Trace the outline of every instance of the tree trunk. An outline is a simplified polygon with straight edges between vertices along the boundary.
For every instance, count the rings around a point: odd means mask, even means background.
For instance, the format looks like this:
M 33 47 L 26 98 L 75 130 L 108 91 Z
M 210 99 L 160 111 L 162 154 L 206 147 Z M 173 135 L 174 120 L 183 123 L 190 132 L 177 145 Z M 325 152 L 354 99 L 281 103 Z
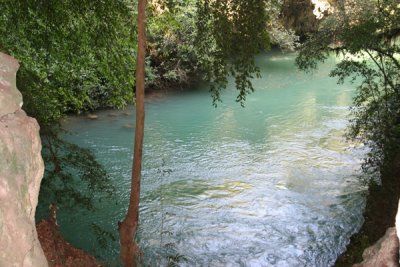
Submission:
M 138 0 L 138 46 L 137 55 L 136 78 L 136 122 L 134 148 L 134 152 L 132 170 L 131 190 L 128 211 L 124 220 L 119 225 L 119 230 L 121 250 L 120 255 L 123 263 L 125 267 L 129 267 L 136 266 L 140 250 L 134 239 L 137 231 L 139 216 L 140 184 L 142 161 L 142 154 L 144 131 L 144 92 L 145 70 L 145 57 L 146 45 L 145 22 L 145 13 L 147 1 L 145 0 Z

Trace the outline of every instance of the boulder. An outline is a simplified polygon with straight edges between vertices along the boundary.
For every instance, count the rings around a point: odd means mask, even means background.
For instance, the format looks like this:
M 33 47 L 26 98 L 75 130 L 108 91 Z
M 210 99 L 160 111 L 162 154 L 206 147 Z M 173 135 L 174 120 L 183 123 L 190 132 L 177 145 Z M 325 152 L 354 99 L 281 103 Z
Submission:
M 367 248 L 363 253 L 363 260 L 361 263 L 353 265 L 353 267 L 395 267 L 399 266 L 399 240 L 397 236 L 396 230 L 395 226 L 390 228 L 388 228 L 384 236 L 380 239 L 372 246 Z
M 17 90 L 16 85 L 16 73 L 19 67 L 18 62 L 10 56 L 0 52 L 0 117 L 7 114 L 12 113 L 22 108 L 22 97 L 21 93 Z
M 48 266 L 45 256 L 38 240 L 35 224 L 35 215 L 40 185 L 44 170 L 44 165 L 41 155 L 41 143 L 39 133 L 39 126 L 35 119 L 28 117 L 22 109 L 22 97 L 16 86 L 16 75 L 19 65 L 17 61 L 11 57 L 0 52 L 0 266 L 21 266 L 25 267 Z

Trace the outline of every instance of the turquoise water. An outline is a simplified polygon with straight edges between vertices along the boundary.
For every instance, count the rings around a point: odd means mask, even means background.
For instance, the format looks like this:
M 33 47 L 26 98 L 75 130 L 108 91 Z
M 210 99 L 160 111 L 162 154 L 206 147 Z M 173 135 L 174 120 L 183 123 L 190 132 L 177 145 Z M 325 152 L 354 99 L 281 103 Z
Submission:
M 259 56 L 257 60 L 262 72 L 262 78 L 254 81 L 256 91 L 248 97 L 245 108 L 234 102 L 236 93 L 232 85 L 222 94 L 223 102 L 214 109 L 206 84 L 194 88 L 152 94 L 146 98 L 146 120 L 139 237 L 139 243 L 144 252 L 144 261 L 151 266 L 300 266 L 330 266 L 344 249 L 351 235 L 361 226 L 364 201 L 362 194 L 364 188 L 356 177 L 363 154 L 362 148 L 346 142 L 342 136 L 345 130 L 354 89 L 351 85 L 338 86 L 335 79 L 329 78 L 328 74 L 336 59 L 332 59 L 310 75 L 296 70 L 294 63 L 295 54 L 271 54 Z M 109 247 L 101 249 L 96 242 L 96 237 L 90 230 L 90 223 L 95 222 L 116 234 L 116 222 L 124 217 L 128 200 L 133 141 L 134 110 L 130 109 L 123 111 L 104 111 L 97 113 L 99 120 L 88 120 L 83 117 L 71 117 L 65 124 L 66 129 L 76 133 L 65 138 L 92 149 L 111 174 L 117 193 L 111 201 L 98 203 L 99 210 L 94 213 L 82 211 L 66 215 L 60 214 L 59 223 L 68 240 L 100 257 L 110 266 L 116 266 L 118 255 L 118 240 L 109 242 Z

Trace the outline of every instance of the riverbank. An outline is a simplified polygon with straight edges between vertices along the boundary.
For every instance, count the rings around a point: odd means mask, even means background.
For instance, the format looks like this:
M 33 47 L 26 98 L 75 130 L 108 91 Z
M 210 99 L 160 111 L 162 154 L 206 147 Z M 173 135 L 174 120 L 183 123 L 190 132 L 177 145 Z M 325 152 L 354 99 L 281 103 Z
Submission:
M 385 234 L 387 228 L 395 226 L 395 221 L 400 193 L 400 156 L 398 156 L 392 163 L 388 164 L 388 168 L 382 173 L 382 186 L 372 185 L 369 187 L 364 216 L 365 221 L 360 231 L 352 236 L 350 243 L 347 247 L 346 252 L 339 256 L 335 264 L 336 267 L 350 266 L 354 264 L 362 261 L 362 254 L 366 248 L 372 245 Z
M 95 257 L 80 249 L 76 248 L 67 242 L 60 233 L 56 218 L 56 207 L 51 205 L 50 211 L 50 215 L 48 219 L 44 219 L 39 222 L 36 226 L 37 231 L 39 240 L 50 267 L 99 267 L 103 266 Z

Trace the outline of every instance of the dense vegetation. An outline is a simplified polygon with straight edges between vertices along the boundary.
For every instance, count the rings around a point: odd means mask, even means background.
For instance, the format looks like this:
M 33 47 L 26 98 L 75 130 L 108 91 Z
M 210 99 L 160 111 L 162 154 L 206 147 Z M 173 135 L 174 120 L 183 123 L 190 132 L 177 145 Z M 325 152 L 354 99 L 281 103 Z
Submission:
M 24 107 L 28 113 L 38 119 L 40 125 L 50 125 L 56 123 L 68 112 L 76 113 L 100 107 L 122 107 L 133 98 L 134 75 L 133 61 L 134 63 L 135 36 L 132 24 L 134 18 L 130 7 L 122 1 L 103 1 L 99 3 L 92 1 L 70 1 L 1 1 L 0 6 L 2 13 L 0 19 L 2 39 L 0 46 L 1 50 L 14 56 L 20 61 L 21 67 L 18 73 L 18 86 L 24 97 Z

